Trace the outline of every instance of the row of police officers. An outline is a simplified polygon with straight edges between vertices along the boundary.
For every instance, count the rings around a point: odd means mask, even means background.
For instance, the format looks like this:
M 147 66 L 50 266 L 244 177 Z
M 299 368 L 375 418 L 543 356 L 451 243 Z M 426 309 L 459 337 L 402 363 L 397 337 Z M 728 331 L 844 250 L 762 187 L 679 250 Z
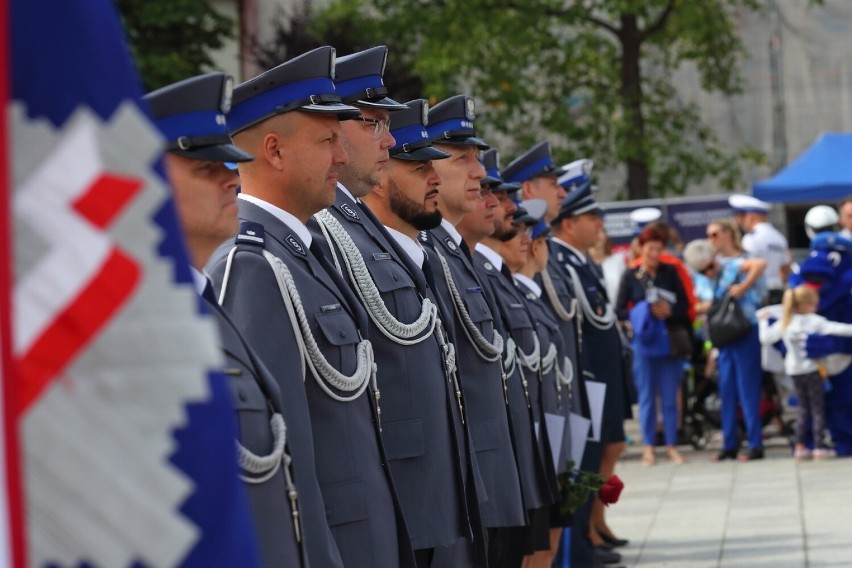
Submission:
M 584 449 L 581 468 L 611 475 L 607 458 L 620 452 L 627 406 L 619 338 L 607 292 L 585 253 L 599 235 L 602 213 L 594 199 L 586 170 L 577 177 L 554 165 L 547 142 L 536 145 L 501 171 L 497 152 L 476 134 L 474 99 L 460 94 L 430 108 L 424 99 L 401 104 L 389 97 L 382 78 L 388 49 L 377 47 L 336 59 L 333 47 L 322 47 L 288 61 L 234 88 L 228 76 L 216 72 L 169 85 L 146 96 L 152 117 L 168 141 L 166 163 L 199 294 L 218 325 L 238 426 L 238 462 L 249 498 L 264 567 L 377 567 L 550 566 L 561 527 L 573 525 L 572 566 L 591 566 L 606 560 L 592 544 L 601 538 L 613 540 L 595 498 L 573 515 L 560 512 L 560 476 L 569 468 L 572 415 L 589 416 L 586 386 L 593 381 L 605 387 L 603 421 Z

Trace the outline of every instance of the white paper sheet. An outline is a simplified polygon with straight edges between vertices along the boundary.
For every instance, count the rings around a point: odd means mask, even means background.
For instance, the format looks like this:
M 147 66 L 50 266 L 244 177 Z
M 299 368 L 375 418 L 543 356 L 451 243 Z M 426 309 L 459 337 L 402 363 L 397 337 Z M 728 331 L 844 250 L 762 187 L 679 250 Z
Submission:
M 593 441 L 600 441 L 601 428 L 606 390 L 606 384 L 601 382 L 588 380 L 586 383 L 586 388 L 592 424 L 592 435 L 590 439 Z
M 591 422 L 590 420 L 578 414 L 572 413 L 569 416 L 570 439 L 571 443 L 570 449 L 571 459 L 574 463 L 574 468 L 579 468 L 581 463 L 589 433 Z
M 559 471 L 559 466 L 564 458 L 561 456 L 561 452 L 565 430 L 565 417 L 557 414 L 545 413 L 546 426 L 548 430 L 551 454 L 553 458 L 554 467 Z

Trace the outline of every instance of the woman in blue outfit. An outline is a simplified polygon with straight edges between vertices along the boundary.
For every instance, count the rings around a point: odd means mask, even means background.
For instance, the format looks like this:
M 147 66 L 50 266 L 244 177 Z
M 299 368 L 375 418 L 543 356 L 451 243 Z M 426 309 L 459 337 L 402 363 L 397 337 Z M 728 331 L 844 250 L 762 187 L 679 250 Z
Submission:
M 684 361 L 689 355 L 692 342 L 691 325 L 688 314 L 689 302 L 675 266 L 659 262 L 660 253 L 665 249 L 666 235 L 656 227 L 646 227 L 638 237 L 642 260 L 641 264 L 624 272 L 615 306 L 617 315 L 622 324 L 632 331 L 634 354 L 634 377 L 638 395 L 640 423 L 644 445 L 643 464 L 652 466 L 656 460 L 654 449 L 656 434 L 656 399 L 659 394 L 663 414 L 664 436 L 668 458 L 676 464 L 686 461 L 676 448 L 678 412 L 677 403 L 678 385 L 683 376 Z
M 721 298 L 727 293 L 734 297 L 745 315 L 753 324 L 751 330 L 743 337 L 718 349 L 719 393 L 721 401 L 721 414 L 723 434 L 723 448 L 713 461 L 736 459 L 740 445 L 737 430 L 737 406 L 741 406 L 745 423 L 748 452 L 738 457 L 742 461 L 763 459 L 762 426 L 759 413 L 762 380 L 761 357 L 756 312 L 762 305 L 765 286 L 762 275 L 767 263 L 762 259 L 747 257 L 742 250 L 738 228 L 732 220 L 716 220 L 707 226 L 707 241 L 695 241 L 685 251 L 685 259 L 692 268 L 713 280 L 714 298 Z

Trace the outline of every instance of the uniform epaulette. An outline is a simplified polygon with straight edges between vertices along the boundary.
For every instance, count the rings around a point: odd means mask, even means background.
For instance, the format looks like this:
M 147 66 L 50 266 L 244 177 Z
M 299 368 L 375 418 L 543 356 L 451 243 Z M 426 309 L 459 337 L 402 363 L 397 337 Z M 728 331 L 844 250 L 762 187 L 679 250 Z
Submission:
M 265 242 L 265 234 L 263 225 L 254 222 L 244 221 L 241 224 L 240 229 L 235 239 L 235 244 L 249 244 L 263 246 Z

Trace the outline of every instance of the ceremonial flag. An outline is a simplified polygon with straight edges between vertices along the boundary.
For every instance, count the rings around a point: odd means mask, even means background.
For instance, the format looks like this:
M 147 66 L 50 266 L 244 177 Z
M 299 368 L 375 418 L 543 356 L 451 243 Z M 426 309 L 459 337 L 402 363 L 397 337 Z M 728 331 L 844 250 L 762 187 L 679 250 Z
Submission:
M 8 61 L 11 86 L 3 85 L 5 145 L 0 148 L 2 246 L 0 268 L 0 338 L 4 342 L 2 383 L 4 399 L 6 498 L 0 511 L 0 562 L 14 556 L 14 566 L 100 567 L 255 566 L 259 559 L 247 502 L 236 468 L 234 416 L 226 377 L 209 370 L 222 367 L 213 324 L 200 311 L 161 166 L 162 139 L 140 105 L 140 83 L 127 51 L 112 0 L 0 0 L 4 66 Z

